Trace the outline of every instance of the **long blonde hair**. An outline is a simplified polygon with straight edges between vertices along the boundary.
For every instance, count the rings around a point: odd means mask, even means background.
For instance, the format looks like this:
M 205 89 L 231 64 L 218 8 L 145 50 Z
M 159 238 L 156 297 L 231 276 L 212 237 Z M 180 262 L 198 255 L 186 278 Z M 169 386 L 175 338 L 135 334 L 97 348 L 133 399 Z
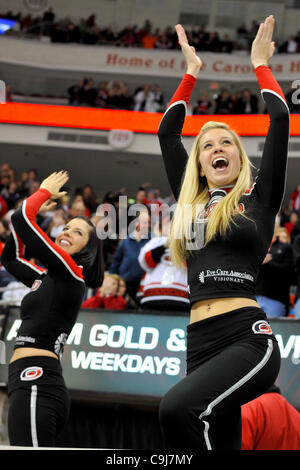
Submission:
M 170 235 L 170 249 L 172 262 L 179 267 L 183 266 L 187 257 L 191 252 L 187 248 L 188 244 L 188 240 L 187 236 L 199 212 L 199 207 L 203 208 L 210 198 L 206 177 L 200 176 L 200 165 L 199 161 L 200 149 L 200 142 L 204 134 L 208 131 L 214 129 L 224 129 L 230 133 L 239 151 L 241 163 L 241 169 L 237 180 L 232 190 L 213 208 L 213 217 L 209 217 L 206 227 L 205 235 L 204 246 L 218 234 L 224 236 L 229 225 L 233 221 L 233 217 L 239 213 L 246 218 L 246 215 L 238 210 L 239 202 L 243 194 L 250 186 L 252 181 L 251 170 L 252 165 L 246 153 L 242 143 L 239 137 L 227 124 L 213 121 L 209 121 L 203 126 L 192 147 L 183 178 L 181 189 Z

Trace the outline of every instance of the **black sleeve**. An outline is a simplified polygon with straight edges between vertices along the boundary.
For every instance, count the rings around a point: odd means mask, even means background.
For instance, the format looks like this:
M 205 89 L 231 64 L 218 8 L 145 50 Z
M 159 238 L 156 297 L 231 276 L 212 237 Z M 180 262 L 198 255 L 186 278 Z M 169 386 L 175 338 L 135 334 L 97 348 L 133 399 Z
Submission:
M 38 191 L 25 200 L 22 204 L 13 214 L 11 219 L 12 225 L 24 244 L 28 247 L 33 255 L 40 260 L 43 265 L 56 276 L 64 276 L 71 277 L 79 281 L 84 282 L 84 278 L 82 274 L 82 268 L 78 266 L 71 256 L 64 250 L 55 244 L 38 225 L 35 220 L 38 211 L 40 207 L 49 197 L 49 192 L 39 188 Z
M 260 167 L 255 184 L 255 193 L 260 203 L 278 212 L 280 208 L 284 194 L 285 189 L 289 134 L 289 110 L 283 94 L 269 67 L 262 66 L 256 69 L 263 99 L 266 104 L 267 109 L 270 119 L 270 123 L 264 146 Z
M 15 232 L 12 232 L 5 244 L 1 257 L 1 262 L 8 272 L 13 275 L 16 279 L 24 284 L 30 288 L 36 278 L 46 271 L 31 263 L 22 257 L 20 251 L 20 244 L 17 237 Z
M 183 176 L 188 158 L 187 152 L 181 140 L 181 134 L 185 118 L 186 111 L 183 103 L 178 103 L 168 109 L 161 122 L 158 133 L 159 140 L 168 179 L 175 198 L 177 201 L 179 195 Z
M 183 176 L 188 158 L 188 154 L 185 149 L 182 142 L 181 135 L 185 119 L 187 107 L 196 82 L 196 78 L 189 74 L 185 74 L 173 96 L 163 117 L 158 132 L 158 136 L 168 179 L 175 198 L 177 200 L 180 192 Z

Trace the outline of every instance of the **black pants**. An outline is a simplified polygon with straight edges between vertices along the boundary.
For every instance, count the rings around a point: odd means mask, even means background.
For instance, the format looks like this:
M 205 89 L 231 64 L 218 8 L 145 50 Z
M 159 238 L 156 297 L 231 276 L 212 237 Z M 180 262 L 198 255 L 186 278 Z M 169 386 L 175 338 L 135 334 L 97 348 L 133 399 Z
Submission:
M 280 366 L 280 354 L 277 342 L 266 320 L 265 312 L 255 307 L 245 307 L 190 324 L 187 328 L 187 376 L 170 390 L 160 402 L 160 421 L 165 447 L 169 449 L 220 450 L 241 450 L 241 405 L 264 393 L 275 382 Z
M 10 444 L 17 446 L 50 447 L 55 446 L 56 438 L 66 423 L 69 415 L 70 401 L 63 377 L 60 362 L 54 358 L 42 356 L 34 356 L 18 359 L 9 365 L 8 395 L 9 399 L 8 429 Z

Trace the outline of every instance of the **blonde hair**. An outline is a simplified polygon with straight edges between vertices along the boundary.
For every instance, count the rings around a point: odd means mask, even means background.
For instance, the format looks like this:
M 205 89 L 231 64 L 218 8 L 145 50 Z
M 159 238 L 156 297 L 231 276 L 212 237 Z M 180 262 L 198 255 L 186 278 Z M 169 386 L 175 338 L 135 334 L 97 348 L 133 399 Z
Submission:
M 246 215 L 238 210 L 239 202 L 243 194 L 250 186 L 252 181 L 251 170 L 252 165 L 246 153 L 242 143 L 239 137 L 227 124 L 213 121 L 209 121 L 203 126 L 192 147 L 183 178 L 181 189 L 176 210 L 174 216 L 170 239 L 170 245 L 171 259 L 174 264 L 180 267 L 184 265 L 187 257 L 191 253 L 187 248 L 187 235 L 199 212 L 199 205 L 202 209 L 210 198 L 206 177 L 201 177 L 200 172 L 201 168 L 199 160 L 200 150 L 200 141 L 205 133 L 213 129 L 223 129 L 230 133 L 239 151 L 241 163 L 241 169 L 235 185 L 232 189 L 213 209 L 213 217 L 209 217 L 206 228 L 204 246 L 218 234 L 224 236 L 230 223 L 234 222 L 233 217 L 239 213 L 246 218 Z

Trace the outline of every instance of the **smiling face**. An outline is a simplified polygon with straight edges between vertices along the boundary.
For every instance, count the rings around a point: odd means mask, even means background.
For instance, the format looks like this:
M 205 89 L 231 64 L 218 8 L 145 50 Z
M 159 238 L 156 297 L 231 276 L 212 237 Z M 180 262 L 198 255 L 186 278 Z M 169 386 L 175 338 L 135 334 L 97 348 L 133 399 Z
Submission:
M 206 177 L 209 189 L 229 185 L 235 183 L 240 173 L 241 167 L 240 151 L 231 133 L 225 129 L 217 128 L 207 130 L 201 138 L 199 143 L 200 155 L 199 153 L 200 172 L 200 176 Z
M 85 247 L 89 240 L 90 232 L 91 229 L 87 223 L 82 219 L 74 218 L 67 223 L 64 227 L 62 231 L 57 237 L 55 241 L 56 245 L 57 245 L 64 249 L 68 254 L 73 255 L 81 251 Z

